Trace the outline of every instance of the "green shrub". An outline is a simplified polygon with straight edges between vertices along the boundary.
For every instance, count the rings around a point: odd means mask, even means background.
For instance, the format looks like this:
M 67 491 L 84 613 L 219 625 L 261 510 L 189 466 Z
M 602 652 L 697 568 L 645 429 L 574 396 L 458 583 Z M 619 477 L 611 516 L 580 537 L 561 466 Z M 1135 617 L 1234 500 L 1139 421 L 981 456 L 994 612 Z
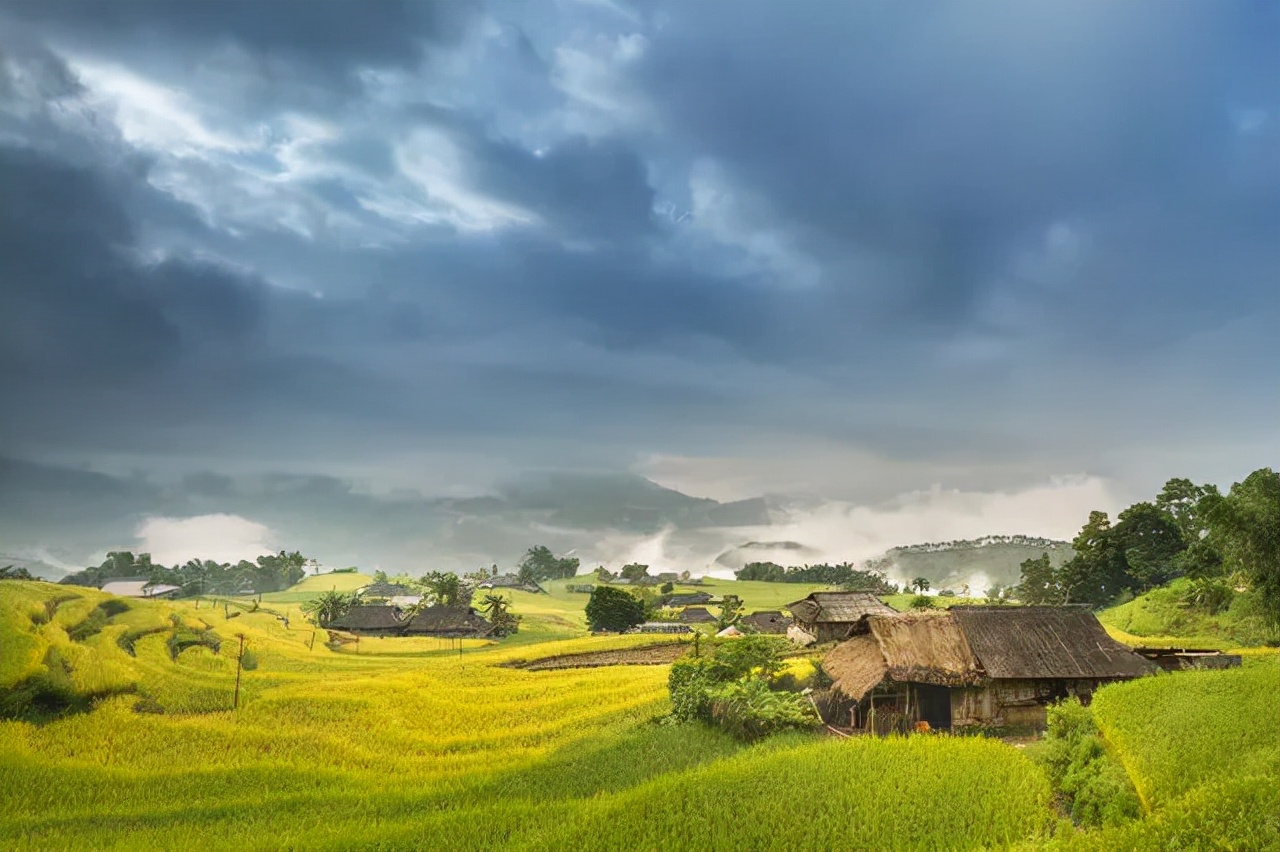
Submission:
M 1060 794 L 1072 818 L 1077 824 L 1092 827 L 1117 825 L 1141 817 L 1142 809 L 1137 792 L 1120 762 L 1106 751 L 1091 711 L 1073 697 L 1048 709 L 1048 729 L 1042 758 L 1054 787 Z
M 821 724 L 815 710 L 806 698 L 798 693 L 771 691 L 767 682 L 757 678 L 745 678 L 712 688 L 709 693 L 711 718 L 728 733 L 738 739 L 750 742 L 784 730 L 812 728 Z
M 252 671 L 257 669 L 259 664 L 258 656 L 250 649 L 246 649 L 241 656 L 240 663 L 242 668 L 247 671 Z

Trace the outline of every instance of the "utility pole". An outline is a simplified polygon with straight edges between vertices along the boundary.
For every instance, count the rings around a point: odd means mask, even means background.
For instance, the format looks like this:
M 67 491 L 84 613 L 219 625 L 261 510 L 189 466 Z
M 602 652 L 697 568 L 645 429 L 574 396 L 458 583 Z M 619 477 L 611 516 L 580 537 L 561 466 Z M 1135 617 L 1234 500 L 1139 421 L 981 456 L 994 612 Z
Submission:
M 238 709 L 242 664 L 244 650 L 245 634 L 239 632 L 238 636 L 239 640 L 239 648 L 237 656 L 237 667 L 234 696 L 233 705 L 233 709 Z

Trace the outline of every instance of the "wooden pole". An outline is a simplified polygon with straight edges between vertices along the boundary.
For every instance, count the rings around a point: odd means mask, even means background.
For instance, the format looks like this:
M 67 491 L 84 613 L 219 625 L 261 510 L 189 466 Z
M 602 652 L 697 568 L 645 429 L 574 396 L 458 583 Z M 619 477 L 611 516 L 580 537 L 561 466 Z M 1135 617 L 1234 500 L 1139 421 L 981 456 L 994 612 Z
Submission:
M 233 705 L 233 709 L 238 709 L 238 704 L 240 689 L 242 661 L 244 650 L 245 635 L 242 633 L 238 634 L 239 640 L 239 650 L 237 656 L 237 667 L 234 696 Z
M 313 649 L 315 634 L 316 630 L 313 630 L 310 638 L 308 642 L 308 647 L 309 653 Z

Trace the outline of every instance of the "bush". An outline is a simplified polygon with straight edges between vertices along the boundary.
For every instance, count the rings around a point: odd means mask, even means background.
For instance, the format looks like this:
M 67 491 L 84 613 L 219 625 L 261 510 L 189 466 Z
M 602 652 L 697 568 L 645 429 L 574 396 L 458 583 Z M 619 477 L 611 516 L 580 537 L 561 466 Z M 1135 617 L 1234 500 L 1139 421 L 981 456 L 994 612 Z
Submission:
M 915 596 L 910 603 L 910 608 L 915 609 L 929 609 L 934 607 L 934 600 L 929 596 L 921 594 Z
M 1137 793 L 1122 765 L 1106 751 L 1091 711 L 1073 697 L 1049 708 L 1045 748 L 1043 759 L 1051 781 L 1061 795 L 1072 818 L 1077 824 L 1091 827 L 1119 825 L 1142 816 L 1142 809 Z
M 728 733 L 738 739 L 750 742 L 787 729 L 807 729 L 821 724 L 816 712 L 805 697 L 797 693 L 772 691 L 764 680 L 756 678 L 745 678 L 715 688 L 709 692 L 711 718 Z
M 642 602 L 625 591 L 606 586 L 599 586 L 591 594 L 585 608 L 585 613 L 591 630 L 622 632 L 641 623 L 644 619 L 645 607 Z
M 258 668 L 259 662 L 255 653 L 250 649 L 245 649 L 240 659 L 241 667 L 246 671 L 252 671 Z

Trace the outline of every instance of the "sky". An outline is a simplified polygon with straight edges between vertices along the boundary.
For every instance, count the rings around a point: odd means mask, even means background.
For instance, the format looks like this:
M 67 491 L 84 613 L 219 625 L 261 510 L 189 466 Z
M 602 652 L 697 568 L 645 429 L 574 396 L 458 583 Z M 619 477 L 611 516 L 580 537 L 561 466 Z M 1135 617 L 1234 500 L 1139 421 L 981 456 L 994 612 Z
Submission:
M 1226 485 L 1275 460 L 1280 409 L 1273 339 L 1280 315 L 1280 3 L 1270 0 L 1003 2 L 621 2 L 166 2 L 0 2 L 0 455 L 16 463 L 172 483 L 199 476 L 328 478 L 357 494 L 445 499 L 490 493 L 534 471 L 630 472 L 692 495 L 727 501 L 780 492 L 888 512 L 908 495 L 965 495 L 1006 509 L 1033 494 L 1023 533 L 1056 534 L 1079 526 L 1085 497 L 1113 511 L 1177 475 Z M 212 539 L 237 524 L 254 543 L 272 540 L 261 520 L 206 504 Z M 140 513 L 115 538 L 184 535 L 183 518 Z M 937 497 L 939 530 L 964 513 Z M 25 505 L 21 481 L 9 480 L 6 506 Z

